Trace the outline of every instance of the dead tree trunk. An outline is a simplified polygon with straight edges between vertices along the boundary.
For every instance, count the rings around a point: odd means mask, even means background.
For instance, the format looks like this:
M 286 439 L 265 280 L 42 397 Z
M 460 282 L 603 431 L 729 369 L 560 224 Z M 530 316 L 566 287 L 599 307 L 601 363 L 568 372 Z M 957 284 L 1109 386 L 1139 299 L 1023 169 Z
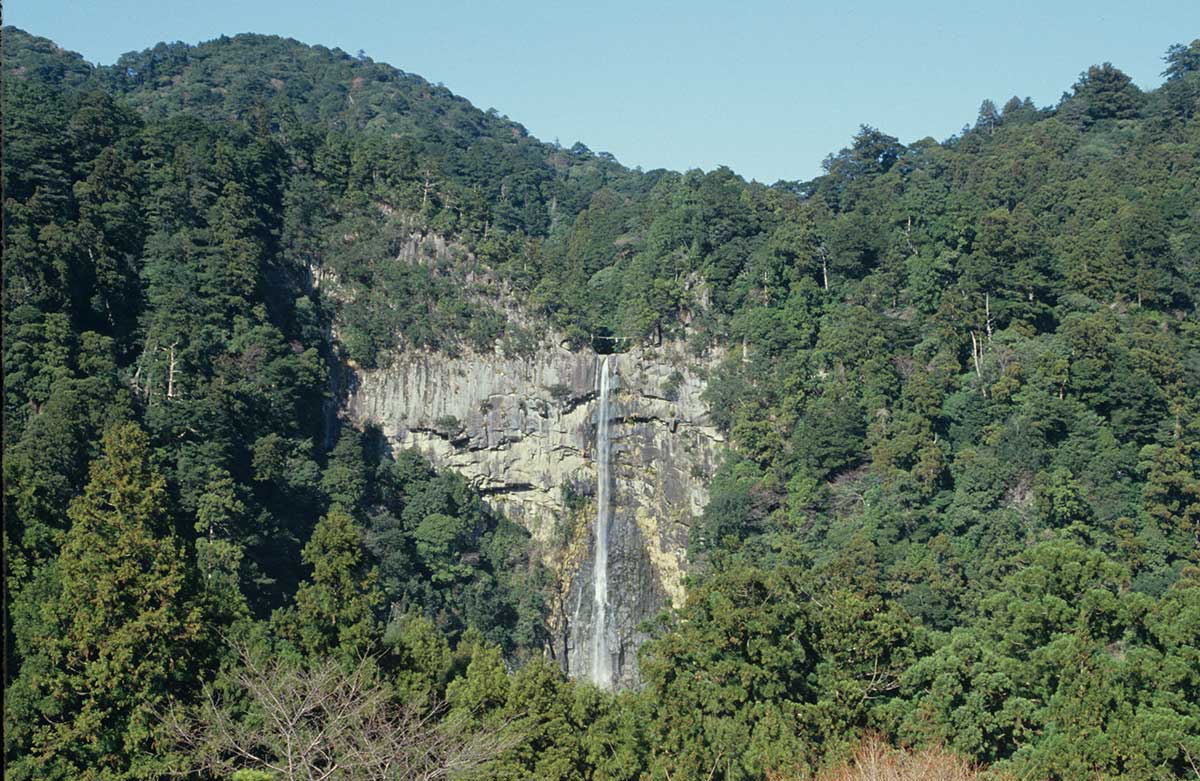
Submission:
M 989 344 L 992 340 L 993 330 L 993 320 L 990 308 L 990 293 L 985 292 L 985 327 Z
M 983 346 L 982 341 L 977 335 L 975 331 L 969 331 L 972 343 L 972 356 L 975 370 L 980 383 L 981 394 L 986 398 L 987 394 L 986 387 L 983 382 L 982 371 L 981 365 L 982 361 Z
M 175 375 L 177 363 L 175 348 L 179 342 L 171 344 L 169 351 L 168 377 L 166 398 L 171 400 L 177 396 L 175 385 Z

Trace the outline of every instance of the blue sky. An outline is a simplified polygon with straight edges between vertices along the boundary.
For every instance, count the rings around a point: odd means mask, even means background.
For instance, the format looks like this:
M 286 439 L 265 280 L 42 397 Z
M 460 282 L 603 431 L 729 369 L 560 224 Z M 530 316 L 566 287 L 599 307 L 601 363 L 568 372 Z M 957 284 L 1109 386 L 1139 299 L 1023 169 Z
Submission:
M 494 107 L 546 141 L 583 142 L 594 150 L 611 152 L 628 165 L 681 169 L 727 165 L 744 176 L 770 182 L 814 177 L 825 155 L 845 145 L 861 123 L 872 124 L 906 142 L 929 136 L 942 140 L 973 120 L 981 99 L 1029 95 L 1039 106 L 1053 104 L 1088 65 L 1110 60 L 1144 87 L 1157 86 L 1166 46 L 1200 37 L 1200 0 L 1045 0 L 893 2 L 666 2 L 614 0 L 598 3 L 343 0 L 339 2 L 223 0 L 8 0 L 4 22 L 50 38 L 94 62 L 110 64 L 123 52 L 146 48 L 161 40 L 196 42 L 239 32 L 274 33 L 370 56 L 445 85 L 483 109 Z

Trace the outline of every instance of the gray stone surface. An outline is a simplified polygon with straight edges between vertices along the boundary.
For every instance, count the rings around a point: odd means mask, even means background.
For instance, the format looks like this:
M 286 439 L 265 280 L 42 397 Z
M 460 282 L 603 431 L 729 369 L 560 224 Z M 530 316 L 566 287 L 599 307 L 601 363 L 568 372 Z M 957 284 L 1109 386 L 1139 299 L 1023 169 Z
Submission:
M 552 624 L 558 639 L 552 652 L 572 674 L 581 670 L 590 610 L 592 525 L 595 518 L 595 416 L 598 358 L 593 352 L 571 352 L 551 338 L 531 356 L 467 352 L 456 358 L 418 350 L 401 353 L 384 369 L 348 372 L 345 411 L 356 424 L 378 424 L 395 449 L 416 448 L 438 466 L 464 473 L 494 507 L 525 526 L 533 536 L 540 554 L 559 580 Z M 612 401 L 614 504 L 609 571 L 610 606 L 620 648 L 617 676 L 620 685 L 637 685 L 636 650 L 642 639 L 635 627 L 669 604 L 682 602 L 687 530 L 707 501 L 707 487 L 722 440 L 701 400 L 705 369 L 713 363 L 685 355 L 681 344 L 671 343 L 615 355 L 618 378 Z M 568 493 L 578 497 L 571 512 L 565 500 Z

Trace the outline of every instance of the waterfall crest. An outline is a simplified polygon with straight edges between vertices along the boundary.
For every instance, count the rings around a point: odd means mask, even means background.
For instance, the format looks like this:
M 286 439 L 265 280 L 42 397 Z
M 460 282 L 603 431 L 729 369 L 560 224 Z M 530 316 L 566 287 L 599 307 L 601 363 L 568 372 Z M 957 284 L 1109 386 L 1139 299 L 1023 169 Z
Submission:
M 596 426 L 597 512 L 594 530 L 595 534 L 593 564 L 593 599 L 591 665 L 591 681 L 601 688 L 611 688 L 613 680 L 612 658 L 608 640 L 608 541 L 611 516 L 611 443 L 609 398 L 611 386 L 610 356 L 604 356 L 598 379 L 599 386 Z

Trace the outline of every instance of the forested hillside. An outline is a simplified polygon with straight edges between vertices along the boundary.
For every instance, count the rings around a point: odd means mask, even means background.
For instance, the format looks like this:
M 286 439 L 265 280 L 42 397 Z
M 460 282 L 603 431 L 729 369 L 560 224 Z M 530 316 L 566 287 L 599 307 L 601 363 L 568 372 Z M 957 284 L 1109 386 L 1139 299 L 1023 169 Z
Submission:
M 1200 779 L 1200 40 L 1167 49 L 1162 85 L 1145 93 L 1109 63 L 1088 67 L 1055 107 L 985 100 L 975 121 L 949 140 L 907 144 L 865 125 L 812 182 L 748 183 L 729 170 L 640 172 L 581 145 L 561 149 L 417 76 L 343 52 L 257 34 L 152 48 L 101 68 L 13 27 L 3 29 L 5 778 L 417 778 L 451 767 L 463 777 L 526 779 L 803 779 L 843 762 L 863 735 L 977 764 L 995 779 Z M 493 512 L 467 482 L 338 419 L 342 366 L 376 367 L 403 350 L 532 349 L 530 334 L 545 325 L 564 330 L 574 349 L 606 352 L 675 337 L 729 354 L 708 379 L 709 406 L 731 445 L 691 539 L 687 606 L 662 616 L 640 658 L 644 688 L 615 694 L 567 680 L 547 658 L 547 578 L 525 530 Z M 450 241 L 450 259 L 397 259 L 401 243 L 416 231 Z

